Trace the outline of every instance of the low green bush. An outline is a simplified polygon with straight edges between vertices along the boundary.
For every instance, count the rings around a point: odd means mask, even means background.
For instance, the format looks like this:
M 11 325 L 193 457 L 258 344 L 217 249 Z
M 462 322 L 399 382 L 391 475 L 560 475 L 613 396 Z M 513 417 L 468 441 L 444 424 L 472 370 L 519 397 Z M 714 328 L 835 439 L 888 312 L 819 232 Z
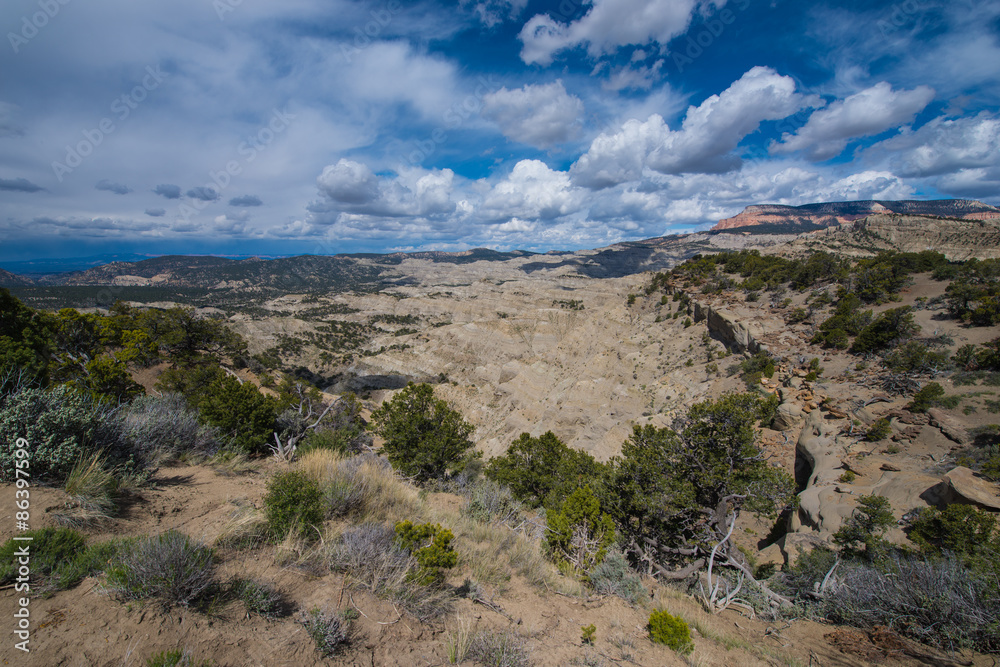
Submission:
M 674 616 L 664 610 L 651 612 L 647 626 L 650 639 L 654 642 L 663 644 L 683 655 L 687 655 L 693 651 L 694 647 L 690 634 L 689 626 L 683 619 Z
M 308 612 L 304 612 L 300 617 L 300 621 L 307 633 L 313 640 L 319 652 L 325 657 L 333 657 L 346 648 L 349 640 L 349 628 L 350 624 L 343 614 L 330 610 L 323 610 L 319 608 L 313 608 Z
M 898 308 L 890 309 L 881 313 L 869 324 L 861 330 L 851 345 L 849 351 L 856 354 L 863 354 L 882 351 L 910 338 L 921 329 L 915 322 L 911 307 L 905 306 Z
M 451 544 L 454 537 L 452 532 L 436 524 L 426 524 L 414 525 L 410 520 L 397 523 L 394 529 L 399 547 L 413 555 L 422 570 L 415 575 L 417 580 L 424 585 L 440 584 L 444 580 L 443 570 L 453 568 L 457 563 L 457 554 Z
M 32 538 L 30 542 L 21 540 L 10 539 L 0 547 L 0 584 L 10 584 L 19 577 L 19 553 L 28 546 L 30 563 L 24 566 L 30 573 L 31 580 L 27 583 L 32 586 L 42 580 L 52 580 L 53 588 L 64 589 L 76 584 L 82 577 L 73 576 L 71 564 L 78 555 L 85 550 L 85 537 L 73 529 L 49 527 L 22 533 L 18 537 Z
M 775 366 L 773 358 L 766 352 L 761 351 L 756 353 L 751 357 L 743 361 L 739 366 L 741 377 L 749 388 L 754 388 L 759 385 L 761 378 L 772 378 L 775 372 Z
M 231 584 L 232 591 L 243 603 L 248 613 L 252 613 L 265 618 L 275 618 L 283 615 L 285 608 L 284 600 L 280 592 L 271 584 L 250 578 L 236 578 Z
M 273 539 L 283 539 L 295 525 L 300 536 L 315 534 L 313 527 L 321 525 L 324 519 L 324 510 L 323 495 L 317 481 L 300 471 L 293 470 L 279 473 L 274 476 L 268 485 L 268 489 L 264 499 L 264 507 L 269 531 Z
M 107 569 L 107 583 L 109 589 L 123 599 L 157 599 L 165 605 L 188 605 L 199 600 L 215 584 L 213 553 L 211 549 L 195 542 L 178 531 L 170 530 L 159 535 L 138 540 L 127 549 L 120 549 Z
M 597 593 L 617 596 L 633 604 L 637 604 L 648 597 L 648 592 L 637 573 L 632 570 L 624 555 L 619 551 L 611 551 L 605 558 L 588 573 L 587 579 L 589 583 Z
M 179 649 L 170 649 L 154 654 L 147 658 L 146 663 L 147 667 L 212 667 L 213 663 L 211 661 L 207 661 L 196 663 L 192 657 L 190 651 Z
M 547 513 L 548 530 L 546 537 L 549 552 L 557 564 L 566 565 L 578 572 L 584 573 L 592 569 L 603 561 L 608 549 L 614 542 L 616 533 L 613 521 L 610 516 L 602 511 L 599 499 L 588 487 L 581 487 L 572 493 L 563 503 L 559 510 Z
M 906 408 L 913 412 L 925 412 L 931 407 L 937 404 L 944 397 L 945 392 L 942 386 L 934 381 L 926 385 L 915 394 L 911 402 Z
M 889 419 L 882 418 L 875 421 L 866 433 L 866 438 L 868 441 L 875 442 L 885 439 L 892 433 L 892 429 Z
M 918 512 L 911 522 L 908 537 L 925 553 L 940 555 L 945 552 L 951 553 L 968 562 L 984 557 L 988 560 L 996 560 L 1000 555 L 1000 536 L 994 537 L 997 530 L 997 520 L 991 513 L 966 504 L 952 504 L 941 510 L 934 508 L 925 508 Z
M 30 472 L 32 479 L 58 484 L 63 482 L 82 456 L 102 450 L 110 465 L 141 469 L 141 463 L 137 462 L 117 411 L 82 392 L 66 386 L 60 386 L 50 390 L 24 388 L 0 399 L 0 481 L 9 482 L 15 480 L 17 442 L 20 437 L 26 440 L 30 458 Z

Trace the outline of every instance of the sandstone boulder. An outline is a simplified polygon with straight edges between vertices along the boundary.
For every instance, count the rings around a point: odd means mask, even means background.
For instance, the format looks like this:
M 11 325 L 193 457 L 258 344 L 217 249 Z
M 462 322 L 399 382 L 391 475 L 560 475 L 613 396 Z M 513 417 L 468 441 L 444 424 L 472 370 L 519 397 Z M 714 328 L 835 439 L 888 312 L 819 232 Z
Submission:
M 953 469 L 943 476 L 943 481 L 947 483 L 954 499 L 983 507 L 995 511 L 1000 511 L 1000 498 L 997 485 L 975 475 L 971 469 L 960 466 Z
M 955 419 L 943 411 L 937 408 L 930 408 L 928 414 L 932 425 L 940 429 L 945 436 L 958 444 L 966 446 L 971 444 L 971 439 L 963 426 Z
M 802 408 L 796 404 L 787 402 L 782 404 L 777 408 L 772 425 L 775 430 L 784 431 L 792 430 L 800 424 L 804 417 Z

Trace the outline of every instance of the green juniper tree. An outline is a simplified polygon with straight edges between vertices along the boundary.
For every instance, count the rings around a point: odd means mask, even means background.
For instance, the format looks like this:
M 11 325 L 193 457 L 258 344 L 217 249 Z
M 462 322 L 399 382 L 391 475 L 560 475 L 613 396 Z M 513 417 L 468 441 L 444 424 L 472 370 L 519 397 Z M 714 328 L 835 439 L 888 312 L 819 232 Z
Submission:
M 392 465 L 404 474 L 422 482 L 441 479 L 451 473 L 459 472 L 472 455 L 473 444 L 469 437 L 475 428 L 463 419 L 460 413 L 449 407 L 445 401 L 434 397 L 433 388 L 427 384 L 412 383 L 372 413 L 371 430 L 384 439 L 383 449 Z

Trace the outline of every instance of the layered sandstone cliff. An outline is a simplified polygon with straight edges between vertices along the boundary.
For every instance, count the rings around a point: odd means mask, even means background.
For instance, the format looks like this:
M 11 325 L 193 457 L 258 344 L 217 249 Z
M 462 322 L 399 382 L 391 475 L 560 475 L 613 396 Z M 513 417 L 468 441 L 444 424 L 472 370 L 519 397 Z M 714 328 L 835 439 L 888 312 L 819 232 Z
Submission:
M 953 199 L 947 200 L 917 201 L 913 200 L 897 201 L 862 201 L 823 203 L 794 206 L 771 204 L 749 206 L 736 216 L 721 220 L 711 231 L 720 231 L 763 226 L 775 226 L 788 227 L 790 231 L 805 231 L 841 225 L 875 214 L 887 213 L 975 220 L 1000 220 L 1000 209 L 978 201 Z

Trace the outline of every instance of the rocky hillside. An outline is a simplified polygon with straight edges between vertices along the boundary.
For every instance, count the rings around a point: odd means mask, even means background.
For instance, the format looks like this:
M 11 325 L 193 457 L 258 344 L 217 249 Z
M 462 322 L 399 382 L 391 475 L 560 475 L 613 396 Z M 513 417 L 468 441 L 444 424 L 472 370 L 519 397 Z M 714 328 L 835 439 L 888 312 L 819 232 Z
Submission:
M 29 286 L 35 283 L 29 278 L 8 272 L 7 270 L 0 269 L 0 287 L 10 287 Z
M 934 218 L 922 216 L 891 214 L 876 214 L 842 226 L 803 235 L 787 246 L 788 251 L 804 253 L 821 250 L 852 256 L 864 256 L 887 250 L 906 252 L 919 252 L 925 250 L 934 250 L 943 254 L 951 261 L 961 261 L 973 258 L 984 259 L 1000 257 L 1000 219 L 983 220 Z
M 842 225 L 874 214 L 893 213 L 917 216 L 929 216 L 976 220 L 1000 220 L 1000 209 L 974 200 L 953 199 L 926 201 L 907 200 L 901 201 L 860 201 L 810 204 L 801 206 L 790 206 L 771 204 L 749 206 L 739 214 L 731 218 L 720 220 L 711 231 L 739 230 L 756 232 L 766 230 L 770 231 L 803 232 Z

